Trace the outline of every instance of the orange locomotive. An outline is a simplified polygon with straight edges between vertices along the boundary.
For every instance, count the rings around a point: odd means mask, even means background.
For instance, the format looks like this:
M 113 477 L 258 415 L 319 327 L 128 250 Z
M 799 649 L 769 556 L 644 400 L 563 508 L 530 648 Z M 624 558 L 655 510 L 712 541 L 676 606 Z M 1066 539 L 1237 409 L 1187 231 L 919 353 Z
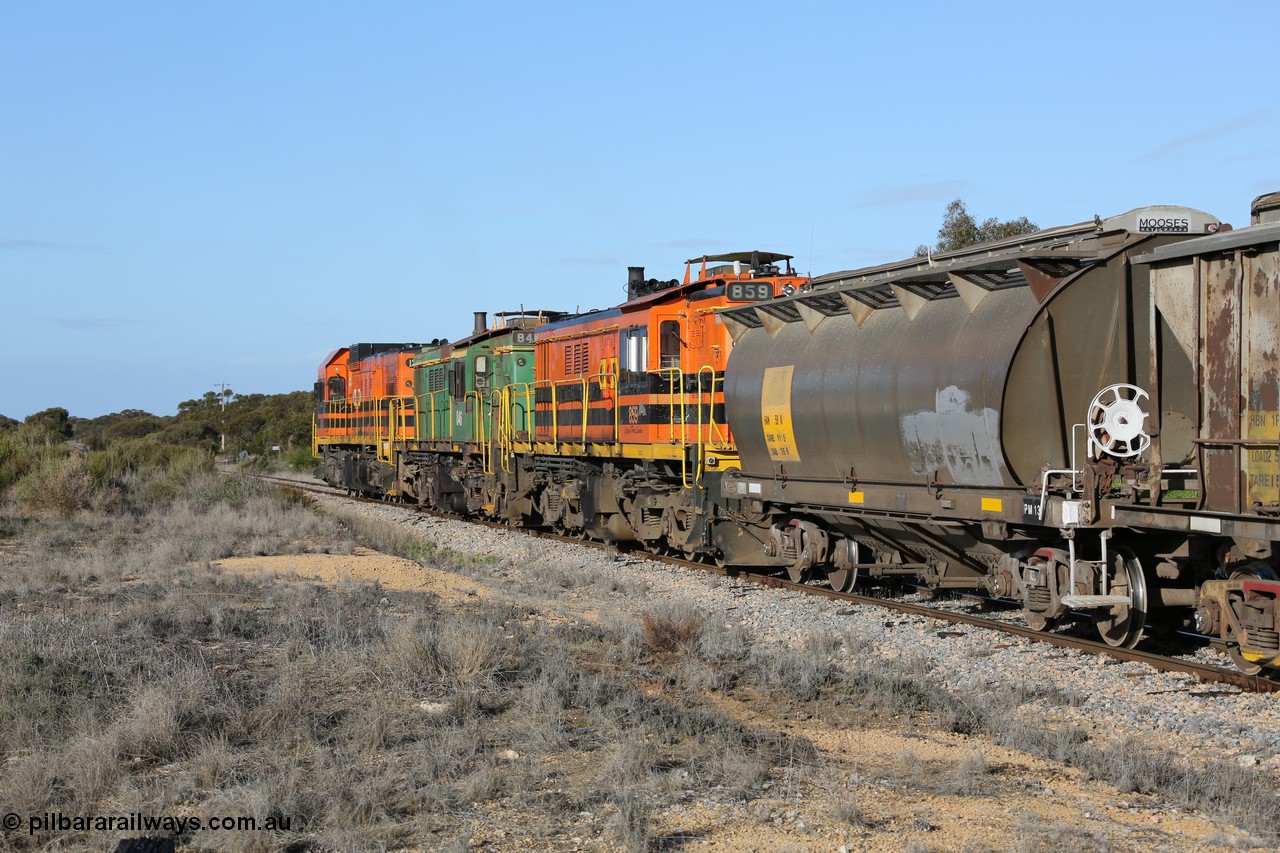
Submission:
M 665 549 L 722 556 L 743 534 L 739 524 L 714 524 L 736 513 L 720 495 L 720 472 L 736 466 L 737 456 L 724 413 L 723 376 L 732 341 L 716 309 L 768 300 L 806 288 L 808 279 L 793 272 L 788 255 L 757 251 L 705 256 L 687 261 L 684 280 L 645 280 L 642 267 L 629 269 L 628 300 L 618 307 L 545 321 L 528 332 L 495 329 L 452 344 L 358 344 L 330 355 L 320 369 L 314 451 L 322 458 L 320 477 L 350 489 L 485 515 L 517 525 L 547 526 L 579 535 L 636 542 L 653 551 Z M 434 373 L 444 375 L 449 396 L 469 403 L 463 417 L 442 426 L 426 416 L 445 392 L 432 387 Z M 532 376 L 519 358 L 502 368 L 508 349 L 515 355 L 532 343 Z M 478 342 L 492 337 L 502 345 L 482 351 Z M 752 542 L 744 550 L 755 556 L 761 549 Z
M 535 330 L 536 383 L 521 393 L 534 416 L 532 431 L 510 437 L 524 475 L 513 479 L 509 495 L 525 495 L 534 522 L 613 541 L 638 541 L 653 552 L 667 547 L 690 554 L 719 552 L 704 502 L 719 493 L 705 481 L 736 461 L 733 440 L 724 417 L 723 374 L 732 342 L 716 310 L 731 304 L 766 300 L 804 287 L 808 279 L 793 272 L 789 256 L 761 251 L 705 256 L 687 261 L 684 281 L 645 280 L 642 267 L 629 268 L 627 303 L 542 325 Z
M 315 389 L 317 408 L 313 426 L 313 454 L 324 458 L 323 468 L 333 468 L 318 475 L 331 482 L 346 484 L 350 490 L 363 483 L 362 491 L 390 492 L 394 485 L 393 470 L 383 463 L 389 462 L 397 440 L 412 435 L 415 428 L 413 408 L 413 370 L 409 362 L 423 345 L 415 343 L 362 343 L 338 349 L 329 354 L 320 367 Z

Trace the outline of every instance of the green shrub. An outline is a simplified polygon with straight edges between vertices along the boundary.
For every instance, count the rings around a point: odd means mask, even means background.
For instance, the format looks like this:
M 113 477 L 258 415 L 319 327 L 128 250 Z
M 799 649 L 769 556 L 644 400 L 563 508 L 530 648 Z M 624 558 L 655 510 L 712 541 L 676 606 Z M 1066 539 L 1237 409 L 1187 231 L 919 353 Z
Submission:
M 90 452 L 87 463 L 89 472 L 97 487 L 127 475 L 154 469 L 167 469 L 178 457 L 195 452 L 188 448 L 145 439 L 131 439 L 113 443 L 101 450 Z
M 315 469 L 318 462 L 317 457 L 313 456 L 310 444 L 292 448 L 286 455 L 286 459 L 291 470 L 299 472 L 309 472 Z
M 15 484 L 32 469 L 38 460 L 38 454 L 11 438 L 9 434 L 0 435 L 0 489 L 4 489 Z
M 19 505 L 25 510 L 35 512 L 55 512 L 62 515 L 70 515 L 81 509 L 87 508 L 93 495 L 93 482 L 88 472 L 84 455 L 75 454 L 65 457 L 50 455 L 40 460 L 36 467 L 17 484 L 15 495 Z
M 64 443 L 62 439 L 35 425 L 24 424 L 5 430 L 0 436 L 0 490 L 14 485 L 36 468 L 43 458 L 61 458 L 72 452 L 72 448 Z

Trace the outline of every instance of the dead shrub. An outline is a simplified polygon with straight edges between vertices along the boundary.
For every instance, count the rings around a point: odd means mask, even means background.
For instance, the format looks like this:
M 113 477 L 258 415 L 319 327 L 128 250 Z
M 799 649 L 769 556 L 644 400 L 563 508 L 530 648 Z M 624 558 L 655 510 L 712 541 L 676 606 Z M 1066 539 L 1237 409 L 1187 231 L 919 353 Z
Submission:
M 641 622 L 642 637 L 646 646 L 653 651 L 663 653 L 672 653 L 692 647 L 703 633 L 704 625 L 702 618 L 695 613 L 669 614 L 647 612 L 642 615 Z
M 650 843 L 650 808 L 642 792 L 631 790 L 621 790 L 610 799 L 616 809 L 608 824 L 618 849 L 628 851 L 646 851 Z
M 869 818 L 861 809 L 858 796 L 853 793 L 847 793 L 833 802 L 830 808 L 830 815 L 832 819 L 840 823 L 859 828 L 869 828 L 875 826 L 875 822 Z
M 984 793 L 988 776 L 993 772 L 982 752 L 975 750 L 968 753 L 944 775 L 941 787 L 945 792 L 962 796 L 974 796 Z
M 503 638 L 502 628 L 495 624 L 471 620 L 458 620 L 450 631 L 441 634 L 437 640 L 440 653 L 446 672 L 459 682 L 468 683 L 486 679 L 500 667 L 500 645 Z
M 87 732 L 75 736 L 68 742 L 59 759 L 58 774 L 72 795 L 72 805 L 86 813 L 91 812 L 112 790 L 123 774 L 118 758 L 118 740 L 109 732 Z

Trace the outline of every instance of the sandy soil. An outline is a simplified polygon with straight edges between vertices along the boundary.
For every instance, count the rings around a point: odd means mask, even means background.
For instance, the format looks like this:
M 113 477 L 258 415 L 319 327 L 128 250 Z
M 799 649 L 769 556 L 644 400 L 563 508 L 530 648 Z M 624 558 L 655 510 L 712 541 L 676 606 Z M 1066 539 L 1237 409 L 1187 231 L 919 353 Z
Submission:
M 838 708 L 803 711 L 710 696 L 740 721 L 809 738 L 824 756 L 818 770 L 776 786 L 768 796 L 750 801 L 689 803 L 655 816 L 653 833 L 683 846 L 714 851 L 815 850 L 839 851 L 1138 850 L 1250 850 L 1248 836 L 1201 816 L 1178 811 L 1141 794 L 1123 793 L 1108 784 L 1082 778 L 1083 774 L 982 739 L 942 732 L 921 734 L 919 727 L 897 730 L 891 721 L 873 730 L 844 725 Z M 470 578 L 360 548 L 350 555 L 313 554 L 227 559 L 215 564 L 225 571 L 296 576 L 323 584 L 376 582 L 386 588 L 429 592 L 460 608 L 477 599 L 504 600 L 508 592 Z M 602 839 L 585 834 L 548 847 L 520 832 L 521 815 L 512 814 L 477 831 L 470 844 L 481 849 L 605 849 Z M 542 599 L 536 607 L 547 618 L 599 618 L 592 602 Z

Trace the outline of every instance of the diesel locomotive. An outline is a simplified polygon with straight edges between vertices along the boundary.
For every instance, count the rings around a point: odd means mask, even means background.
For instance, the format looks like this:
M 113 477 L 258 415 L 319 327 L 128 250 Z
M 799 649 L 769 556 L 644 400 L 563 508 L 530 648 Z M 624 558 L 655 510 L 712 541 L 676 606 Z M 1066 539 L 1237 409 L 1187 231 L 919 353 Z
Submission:
M 1072 613 L 1087 613 L 1107 644 L 1134 647 L 1148 631 L 1183 627 L 1218 639 L 1240 670 L 1253 673 L 1280 667 L 1280 553 L 1280 193 L 1255 199 L 1250 226 L 1234 230 L 1201 210 L 1158 206 L 907 261 L 809 278 L 794 271 L 787 255 L 757 251 L 691 258 L 683 280 L 648 280 L 632 267 L 624 304 L 589 313 L 523 312 L 478 318 L 472 335 L 452 343 L 356 345 L 331 355 L 320 370 L 314 448 L 324 480 L 354 491 L 766 571 L 850 589 L 859 578 L 910 577 L 938 589 L 978 589 L 1020 604 L 1030 626 L 1047 630 Z

